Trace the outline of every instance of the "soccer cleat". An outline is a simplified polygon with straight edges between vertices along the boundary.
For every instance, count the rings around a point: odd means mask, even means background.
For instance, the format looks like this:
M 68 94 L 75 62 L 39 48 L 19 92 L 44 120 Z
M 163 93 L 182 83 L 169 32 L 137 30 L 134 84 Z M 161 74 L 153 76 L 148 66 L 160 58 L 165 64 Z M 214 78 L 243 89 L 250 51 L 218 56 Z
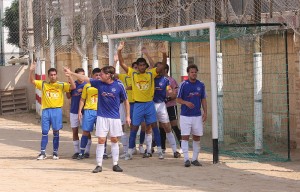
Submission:
M 133 148 L 132 154 L 135 155 L 137 154 L 137 149 L 135 148 Z
M 165 154 L 166 149 L 162 149 L 162 153 Z
M 53 153 L 52 159 L 54 160 L 58 160 L 59 158 L 57 153 Z
M 174 158 L 180 158 L 181 156 L 181 154 L 180 153 L 176 151 L 174 154 Z
M 96 166 L 96 168 L 91 172 L 94 173 L 102 172 L 102 167 L 100 166 Z
M 180 155 L 181 154 L 183 154 L 183 152 L 181 148 L 179 150 Z
M 103 159 L 106 160 L 109 158 L 107 154 L 105 152 L 103 155 Z
M 158 153 L 159 159 L 164 159 L 164 156 L 162 152 L 160 152 Z
M 73 153 L 72 159 L 77 159 L 77 158 L 79 154 L 80 153 L 75 153 L 74 155 Z
M 186 160 L 184 164 L 185 167 L 190 167 L 191 165 L 191 164 L 190 160 Z
M 132 155 L 128 153 L 125 155 L 125 160 L 131 160 L 132 159 Z
M 147 158 L 152 157 L 152 154 L 150 153 L 144 153 L 143 156 L 143 158 Z
M 90 156 L 90 154 L 89 153 L 85 153 L 83 156 L 85 157 L 83 158 L 89 158 Z
M 190 163 L 193 164 L 195 166 L 202 166 L 202 164 L 197 160 L 195 160 Z
M 85 158 L 83 154 L 80 153 L 77 158 L 77 160 L 81 160 Z
M 123 172 L 123 171 L 122 167 L 121 169 L 119 165 L 114 165 L 113 167 L 113 171 L 118 172 Z
M 47 158 L 45 154 L 39 154 L 37 158 L 37 160 L 43 160 Z
M 139 146 L 139 152 L 140 154 L 144 154 L 145 152 L 145 148 L 144 150 L 143 146 Z

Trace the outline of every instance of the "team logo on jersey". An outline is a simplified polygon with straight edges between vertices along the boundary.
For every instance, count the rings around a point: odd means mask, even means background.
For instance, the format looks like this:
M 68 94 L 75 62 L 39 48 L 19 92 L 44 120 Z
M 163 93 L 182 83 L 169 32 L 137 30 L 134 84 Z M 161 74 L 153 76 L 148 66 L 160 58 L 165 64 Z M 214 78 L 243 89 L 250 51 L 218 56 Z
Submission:
M 110 90 L 114 93 L 117 91 L 115 90 L 117 89 L 113 88 Z
M 159 86 L 163 86 L 163 83 L 161 82 L 159 82 Z
M 197 90 L 200 91 L 202 89 L 199 87 L 197 87 Z
M 148 90 L 149 89 L 149 85 L 148 81 L 138 81 L 140 82 L 136 82 L 136 87 L 140 90 Z
M 46 97 L 53 99 L 59 99 L 59 97 L 60 95 L 58 90 L 54 89 L 48 89 L 50 90 L 46 90 L 45 93 Z

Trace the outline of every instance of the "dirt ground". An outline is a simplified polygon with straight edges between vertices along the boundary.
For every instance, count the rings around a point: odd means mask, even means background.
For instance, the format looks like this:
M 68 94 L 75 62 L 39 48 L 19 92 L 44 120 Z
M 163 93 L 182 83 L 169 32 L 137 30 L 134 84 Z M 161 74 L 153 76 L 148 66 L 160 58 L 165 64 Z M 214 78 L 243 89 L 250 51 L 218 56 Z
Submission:
M 70 159 L 73 153 L 73 148 L 71 136 L 71 131 L 67 123 L 64 124 L 64 128 L 60 134 L 60 159 L 56 161 L 49 158 L 43 161 L 37 161 L 36 157 L 39 153 L 41 133 L 38 118 L 35 114 L 31 113 L 1 116 L 0 117 L 0 191 L 6 192 L 9 191 L 80 191 L 145 191 L 177 191 L 187 190 L 192 191 L 248 191 L 253 191 L 257 192 L 268 191 L 300 191 L 300 150 L 292 151 L 292 162 L 279 162 L 261 163 L 220 156 L 220 164 L 212 164 L 212 155 L 204 152 L 200 154 L 200 159 L 203 163 L 203 167 L 193 167 L 185 168 L 183 165 L 183 158 L 177 159 L 172 158 L 170 149 L 167 149 L 166 158 L 160 161 L 157 156 L 148 159 L 144 159 L 139 155 L 135 155 L 132 161 L 120 160 L 119 164 L 124 169 L 124 173 L 116 173 L 112 171 L 112 159 L 104 160 L 103 172 L 96 174 L 91 173 L 95 166 L 95 158 L 96 138 L 93 137 L 92 153 L 90 158 L 79 161 Z M 49 141 L 46 153 L 51 154 L 52 150 L 52 132 L 49 136 Z

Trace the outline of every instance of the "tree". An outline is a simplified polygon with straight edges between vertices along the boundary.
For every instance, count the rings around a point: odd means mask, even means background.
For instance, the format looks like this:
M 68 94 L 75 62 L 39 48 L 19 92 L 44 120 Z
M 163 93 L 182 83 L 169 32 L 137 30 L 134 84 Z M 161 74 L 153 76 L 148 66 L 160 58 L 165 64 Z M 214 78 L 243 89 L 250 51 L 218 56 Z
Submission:
M 4 13 L 4 19 L 2 20 L 3 26 L 7 27 L 9 31 L 7 41 L 7 43 L 15 45 L 18 47 L 19 47 L 19 4 L 18 0 L 14 0 L 9 8 L 6 8 L 5 12 Z

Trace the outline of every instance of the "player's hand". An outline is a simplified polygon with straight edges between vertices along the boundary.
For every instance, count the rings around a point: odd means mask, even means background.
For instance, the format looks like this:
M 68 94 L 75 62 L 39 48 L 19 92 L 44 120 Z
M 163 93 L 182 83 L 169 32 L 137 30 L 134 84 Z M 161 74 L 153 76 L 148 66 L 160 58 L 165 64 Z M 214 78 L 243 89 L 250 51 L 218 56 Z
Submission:
M 119 61 L 117 53 L 115 56 L 114 54 L 114 61 L 115 63 Z
M 65 73 L 66 76 L 69 77 L 71 76 L 71 72 L 69 68 L 67 67 L 63 67 L 63 69 Z
M 30 67 L 30 71 L 34 71 L 36 67 L 36 61 L 33 61 Z
M 130 127 L 131 123 L 131 121 L 130 117 L 126 117 L 126 122 L 129 127 Z
M 127 85 L 126 90 L 132 90 L 132 86 L 128 86 Z
M 159 47 L 159 51 L 164 54 L 167 52 L 165 47 L 162 43 Z
M 185 104 L 188 108 L 193 109 L 195 107 L 193 103 L 190 102 L 186 102 Z
M 204 112 L 203 111 L 202 117 L 202 121 L 205 122 L 207 118 L 207 114 Z
M 81 123 L 82 117 L 82 113 L 80 112 L 78 112 L 78 118 Z
M 123 41 L 122 40 L 119 44 L 118 48 L 116 49 L 119 51 L 123 50 L 124 46 L 125 46 L 125 42 Z
M 144 54 L 148 54 L 148 51 L 146 47 L 142 47 L 141 52 Z

